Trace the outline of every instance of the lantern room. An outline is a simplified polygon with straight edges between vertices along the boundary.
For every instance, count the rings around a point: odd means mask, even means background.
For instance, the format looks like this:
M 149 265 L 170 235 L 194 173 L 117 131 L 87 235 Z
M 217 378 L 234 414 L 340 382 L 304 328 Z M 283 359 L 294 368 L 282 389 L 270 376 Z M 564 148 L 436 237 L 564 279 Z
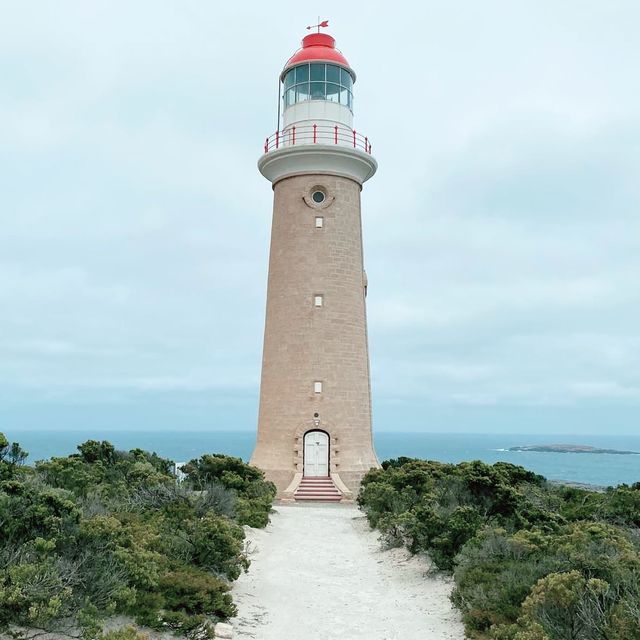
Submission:
M 315 62 L 297 65 L 286 72 L 284 76 L 283 103 L 285 109 L 295 104 L 309 100 L 326 100 L 347 106 L 351 111 L 353 102 L 352 93 L 353 80 L 350 71 L 333 64 Z
M 353 100 L 353 88 L 356 78 L 355 73 L 344 56 L 335 46 L 335 38 L 325 33 L 310 33 L 303 38 L 301 47 L 286 63 L 279 77 L 278 129 L 264 141 L 264 153 L 257 164 L 265 177 L 274 183 L 284 177 L 310 172 L 346 176 L 362 184 L 376 172 L 377 164 L 372 155 L 372 145 L 368 137 L 354 129 Z M 326 21 L 317 27 L 328 26 Z
M 335 48 L 335 39 L 326 33 L 312 33 L 303 38 L 302 47 L 288 60 L 280 77 L 282 85 L 281 90 L 283 128 L 296 124 L 313 121 L 327 123 L 331 122 L 351 128 L 353 121 L 353 85 L 355 81 L 355 74 L 342 53 Z

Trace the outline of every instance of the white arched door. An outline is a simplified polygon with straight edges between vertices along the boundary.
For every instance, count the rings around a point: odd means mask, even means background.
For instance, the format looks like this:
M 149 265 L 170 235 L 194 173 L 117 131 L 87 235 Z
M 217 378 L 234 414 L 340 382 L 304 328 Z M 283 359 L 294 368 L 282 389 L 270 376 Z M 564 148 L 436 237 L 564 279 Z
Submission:
M 304 476 L 319 477 L 325 477 L 329 476 L 329 448 L 328 435 L 321 431 L 312 431 L 305 434 L 304 439 Z

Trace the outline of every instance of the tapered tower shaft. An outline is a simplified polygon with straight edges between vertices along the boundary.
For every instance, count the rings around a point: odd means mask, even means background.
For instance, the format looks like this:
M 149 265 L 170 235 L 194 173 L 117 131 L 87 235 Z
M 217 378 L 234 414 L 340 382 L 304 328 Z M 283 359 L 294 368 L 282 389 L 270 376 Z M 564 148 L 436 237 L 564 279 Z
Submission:
M 282 497 L 291 497 L 303 477 L 330 477 L 344 495 L 354 494 L 365 471 L 379 465 L 372 444 L 370 377 L 366 315 L 366 276 L 364 271 L 360 195 L 363 182 L 377 170 L 370 142 L 352 129 L 352 86 L 355 75 L 342 55 L 335 48 L 331 36 L 314 33 L 303 40 L 303 47 L 287 64 L 283 73 L 284 128 L 267 140 L 258 168 L 273 183 L 274 199 L 257 445 L 251 462 L 265 471 L 268 478 L 275 482 Z

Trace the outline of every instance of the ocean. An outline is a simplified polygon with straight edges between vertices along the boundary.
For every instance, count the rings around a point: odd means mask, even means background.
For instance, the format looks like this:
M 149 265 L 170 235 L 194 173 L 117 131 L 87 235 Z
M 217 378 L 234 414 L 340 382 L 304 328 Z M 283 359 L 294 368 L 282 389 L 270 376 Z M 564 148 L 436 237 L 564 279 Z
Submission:
M 503 461 L 521 465 L 552 480 L 607 486 L 640 481 L 640 455 L 520 452 L 505 451 L 510 447 L 531 444 L 575 444 L 622 450 L 640 451 L 640 436 L 599 436 L 508 434 L 460 434 L 389 432 L 374 433 L 375 447 L 380 460 L 404 456 L 421 458 L 455 463 L 467 460 L 481 460 L 488 463 Z M 9 430 L 4 432 L 9 440 L 19 442 L 29 453 L 28 463 L 54 456 L 64 456 L 76 452 L 76 446 L 87 439 L 110 440 L 118 449 L 127 450 L 138 447 L 179 462 L 184 462 L 207 453 L 223 453 L 249 459 L 255 440 L 255 433 L 246 431 L 229 432 L 219 431 L 118 431 L 90 430 L 84 431 L 22 430 L 13 432 Z

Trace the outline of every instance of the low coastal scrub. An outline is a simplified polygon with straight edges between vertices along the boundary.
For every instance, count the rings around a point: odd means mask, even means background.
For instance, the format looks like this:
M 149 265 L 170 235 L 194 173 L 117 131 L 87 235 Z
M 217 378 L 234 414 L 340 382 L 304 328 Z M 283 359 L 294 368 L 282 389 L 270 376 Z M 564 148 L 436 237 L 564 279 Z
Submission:
M 358 500 L 372 527 L 377 527 L 389 545 L 404 545 L 414 553 L 427 552 L 437 568 L 454 573 L 453 602 L 461 611 L 469 638 L 503 640 L 640 640 L 640 485 L 622 486 L 599 492 L 549 484 L 544 478 L 521 467 L 501 462 L 491 465 L 476 461 L 456 465 L 405 458 L 383 462 L 383 468 L 370 471 L 364 478 Z
M 108 442 L 88 441 L 78 446 L 78 454 L 38 462 L 34 467 L 25 466 L 26 453 L 16 444 L 11 445 L 0 435 L 0 632 L 16 626 L 58 631 L 78 630 L 86 638 L 137 638 L 134 629 L 102 635 L 102 619 L 113 614 L 131 615 L 139 624 L 197 638 L 213 637 L 213 623 L 233 616 L 236 611 L 230 593 L 230 583 L 250 566 L 245 551 L 243 525 L 266 526 L 276 487 L 265 480 L 261 472 L 230 456 L 207 455 L 187 463 L 185 480 L 177 484 L 170 461 L 142 450 L 118 451 Z

